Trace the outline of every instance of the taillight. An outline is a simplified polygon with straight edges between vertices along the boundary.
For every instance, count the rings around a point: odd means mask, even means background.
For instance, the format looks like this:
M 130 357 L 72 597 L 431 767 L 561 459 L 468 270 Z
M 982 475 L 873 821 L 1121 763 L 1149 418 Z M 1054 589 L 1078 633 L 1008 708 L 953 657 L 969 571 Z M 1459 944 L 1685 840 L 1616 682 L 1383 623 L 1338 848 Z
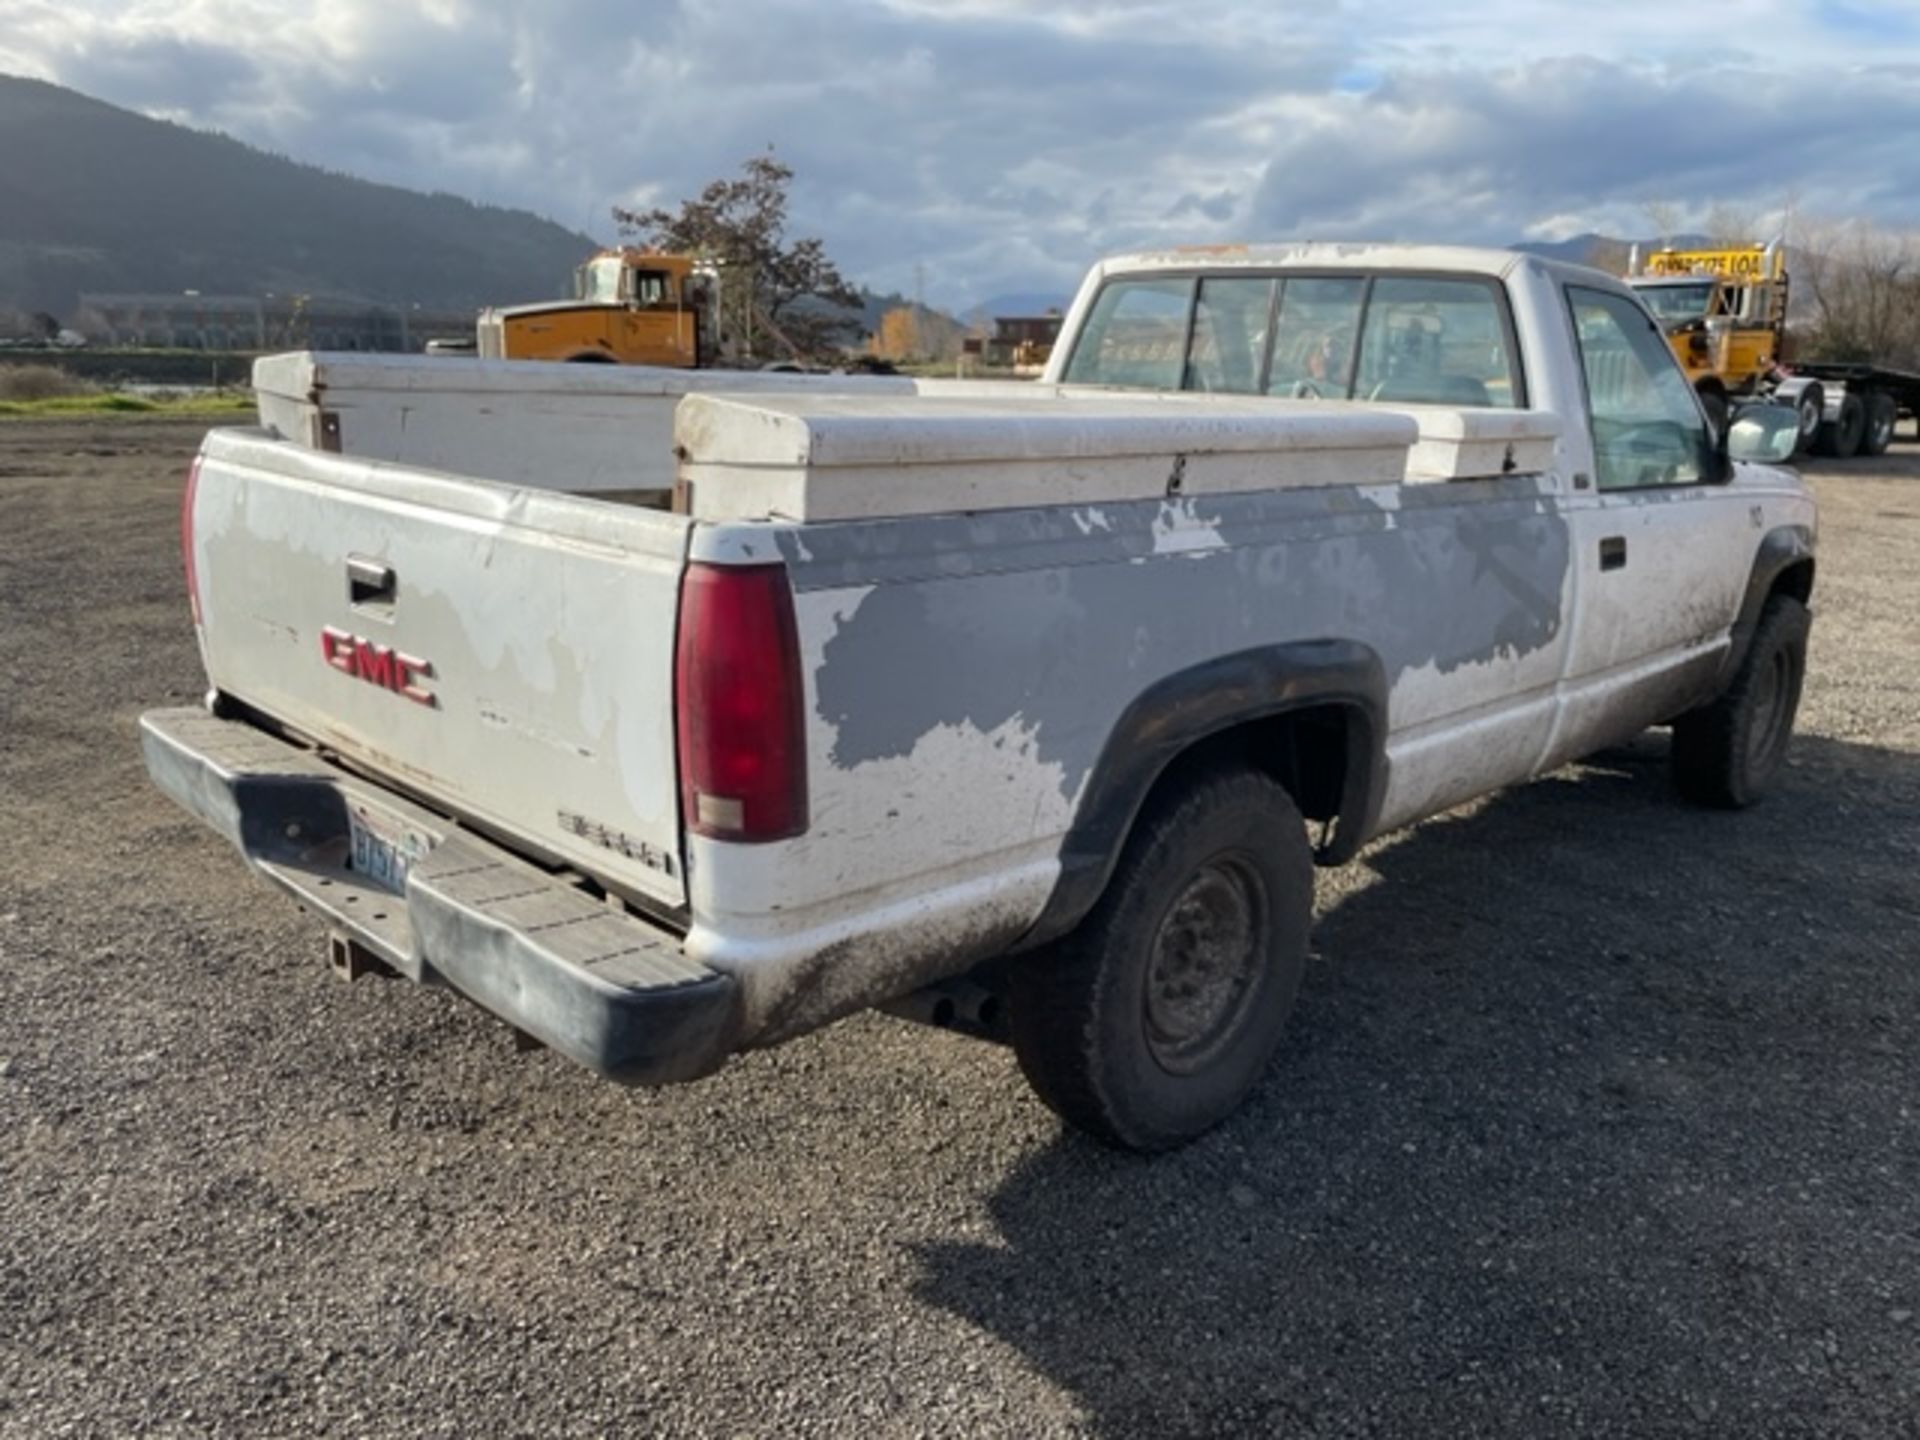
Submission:
M 694 832 L 715 839 L 752 842 L 780 840 L 804 833 L 807 823 L 803 698 L 793 601 L 783 565 L 732 567 L 695 563 L 687 568 L 681 586 L 675 681 L 679 768 L 685 821 Z
M 196 626 L 200 626 L 202 617 L 194 550 L 193 519 L 194 505 L 202 459 L 196 454 L 190 465 L 183 493 L 180 524 L 181 543 L 185 575 L 193 621 Z

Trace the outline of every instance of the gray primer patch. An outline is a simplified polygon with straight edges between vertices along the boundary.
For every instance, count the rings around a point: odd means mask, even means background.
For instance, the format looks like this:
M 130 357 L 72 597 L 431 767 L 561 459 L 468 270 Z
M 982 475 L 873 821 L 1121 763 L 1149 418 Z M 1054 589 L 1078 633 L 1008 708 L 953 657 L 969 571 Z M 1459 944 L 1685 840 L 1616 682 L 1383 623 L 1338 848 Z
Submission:
M 1536 651 L 1560 634 L 1562 591 L 1570 563 L 1569 526 L 1535 476 L 1401 489 L 1398 508 L 1386 509 L 1353 487 L 1198 497 L 1181 502 L 1184 524 L 1213 530 L 1219 547 L 1155 554 L 1153 530 L 1168 503 L 1155 500 L 1101 506 L 1111 529 L 1083 532 L 1066 509 L 808 528 L 806 562 L 789 535 L 781 540 L 799 589 L 876 583 L 826 643 L 816 679 L 819 713 L 836 731 L 831 760 L 841 769 L 906 754 L 941 724 L 990 731 L 1018 718 L 1030 729 L 1038 761 L 1060 765 L 1063 794 L 1076 794 L 1116 715 L 1143 690 L 1169 675 L 1234 651 L 1297 640 L 1340 638 L 1367 642 L 1381 656 L 1390 685 L 1408 671 L 1431 665 L 1442 671 Z

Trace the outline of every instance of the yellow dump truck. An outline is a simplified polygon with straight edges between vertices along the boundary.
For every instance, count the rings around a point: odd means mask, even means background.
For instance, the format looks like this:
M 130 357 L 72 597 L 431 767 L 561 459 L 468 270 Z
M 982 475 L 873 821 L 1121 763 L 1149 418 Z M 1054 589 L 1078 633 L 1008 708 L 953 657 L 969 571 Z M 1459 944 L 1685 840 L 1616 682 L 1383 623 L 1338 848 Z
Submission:
M 1627 280 L 1664 329 L 1671 347 L 1711 417 L 1723 427 L 1732 405 L 1740 399 L 1764 398 L 1795 407 L 1801 416 L 1801 448 L 1835 458 L 1884 453 L 1902 415 L 1920 416 L 1920 377 L 1867 363 L 1785 362 L 1789 284 L 1784 247 L 1776 244 L 1685 250 L 1666 248 L 1643 254 L 1637 246 L 1630 256 Z
M 673 368 L 695 368 L 713 363 L 719 353 L 718 278 L 714 270 L 693 257 L 632 248 L 600 250 L 576 270 L 572 299 L 485 309 L 477 324 L 477 350 L 482 357 L 648 365 Z

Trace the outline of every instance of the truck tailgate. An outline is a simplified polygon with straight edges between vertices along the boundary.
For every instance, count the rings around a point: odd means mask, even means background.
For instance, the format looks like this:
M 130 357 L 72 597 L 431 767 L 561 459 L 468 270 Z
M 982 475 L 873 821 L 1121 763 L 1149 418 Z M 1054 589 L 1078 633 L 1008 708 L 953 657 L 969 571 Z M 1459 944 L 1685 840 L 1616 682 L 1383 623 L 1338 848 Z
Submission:
M 303 450 L 252 430 L 211 434 L 189 500 L 189 544 L 205 662 L 213 686 L 416 796 L 636 895 L 676 907 L 684 904 L 672 707 L 675 621 L 690 522 L 681 517 Z

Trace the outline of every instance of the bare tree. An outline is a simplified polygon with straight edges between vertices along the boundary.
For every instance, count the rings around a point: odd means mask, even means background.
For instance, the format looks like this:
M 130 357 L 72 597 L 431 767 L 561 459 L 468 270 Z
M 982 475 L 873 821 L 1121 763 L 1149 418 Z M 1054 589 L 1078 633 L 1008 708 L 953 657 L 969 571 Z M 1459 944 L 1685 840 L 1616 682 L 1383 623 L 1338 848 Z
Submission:
M 1904 368 L 1920 367 L 1920 232 L 1883 227 L 1864 221 L 1802 221 L 1798 224 L 1798 243 L 1788 262 L 1797 292 L 1792 352 L 1800 358 L 1839 361 L 1868 361 Z
M 1702 224 L 1702 228 L 1712 246 L 1718 248 L 1734 248 L 1763 242 L 1764 238 L 1757 233 L 1759 226 L 1759 215 L 1751 206 L 1716 199 L 1710 204 Z
M 859 297 L 826 254 L 822 240 L 785 238 L 789 185 L 795 172 L 769 152 L 744 161 L 738 177 L 712 181 L 697 198 L 683 201 L 678 209 L 612 210 L 623 234 L 669 252 L 697 254 L 721 266 L 722 325 L 729 335 L 748 341 L 770 328 L 810 356 L 830 352 L 858 320 Z
M 1673 202 L 1662 200 L 1650 200 L 1643 203 L 1642 208 L 1654 230 L 1654 238 L 1662 245 L 1672 244 L 1680 232 L 1681 222 L 1681 208 Z

